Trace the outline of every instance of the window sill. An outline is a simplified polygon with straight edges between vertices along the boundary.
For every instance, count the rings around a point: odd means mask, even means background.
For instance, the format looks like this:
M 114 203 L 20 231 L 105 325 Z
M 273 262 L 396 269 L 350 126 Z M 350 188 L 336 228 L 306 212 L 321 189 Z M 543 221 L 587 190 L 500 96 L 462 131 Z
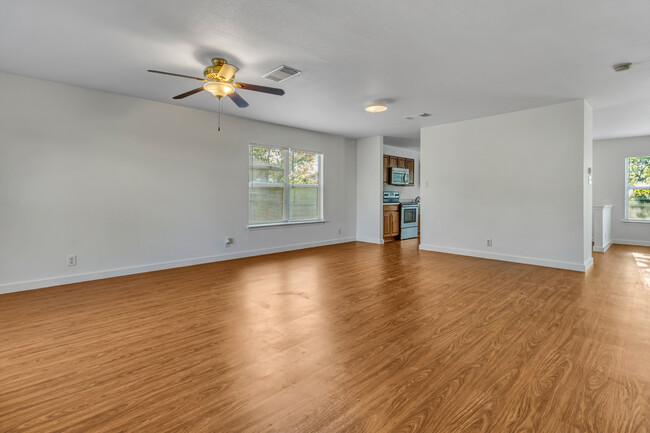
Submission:
M 250 225 L 246 226 L 248 230 L 259 230 L 276 228 L 280 228 L 294 226 L 298 226 L 314 224 L 323 224 L 328 221 L 322 220 L 311 220 L 309 221 L 283 222 L 277 223 L 260 224 Z
M 623 219 L 622 222 L 625 223 L 637 223 L 646 224 L 650 224 L 650 220 L 643 220 L 627 219 Z

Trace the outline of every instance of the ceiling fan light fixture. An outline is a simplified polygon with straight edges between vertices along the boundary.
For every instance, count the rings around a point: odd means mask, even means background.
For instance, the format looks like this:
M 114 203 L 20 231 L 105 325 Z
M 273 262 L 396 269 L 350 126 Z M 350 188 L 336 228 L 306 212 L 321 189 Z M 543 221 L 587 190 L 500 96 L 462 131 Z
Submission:
M 372 104 L 365 107 L 365 111 L 366 111 L 370 113 L 380 113 L 386 111 L 388 107 L 386 105 L 382 104 Z
M 223 82 L 207 82 L 203 87 L 203 89 L 209 92 L 214 96 L 220 98 L 231 94 L 235 92 L 234 88 L 231 84 Z
M 229 82 L 233 80 L 235 74 L 238 70 L 238 68 L 230 64 L 227 64 L 227 63 L 222 66 L 217 75 L 217 78 L 221 81 Z

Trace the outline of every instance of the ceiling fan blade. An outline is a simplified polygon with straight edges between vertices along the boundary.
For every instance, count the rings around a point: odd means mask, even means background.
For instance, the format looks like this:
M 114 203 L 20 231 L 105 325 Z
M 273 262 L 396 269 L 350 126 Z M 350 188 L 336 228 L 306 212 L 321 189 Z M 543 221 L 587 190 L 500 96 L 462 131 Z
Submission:
M 185 75 L 172 73 L 154 70 L 148 70 L 148 72 L 156 73 L 161 74 L 180 77 L 187 78 L 188 78 L 200 81 L 207 81 L 206 79 Z
M 249 106 L 248 102 L 243 99 L 236 91 L 232 93 L 227 96 L 240 108 L 245 108 Z
M 282 89 L 269 87 L 250 84 L 244 83 L 232 83 L 233 86 L 242 89 L 267 93 L 281 96 L 285 94 L 284 90 Z
M 199 92 L 204 90 L 203 86 L 197 88 L 184 93 L 173 97 L 173 99 L 182 99 L 195 94 Z

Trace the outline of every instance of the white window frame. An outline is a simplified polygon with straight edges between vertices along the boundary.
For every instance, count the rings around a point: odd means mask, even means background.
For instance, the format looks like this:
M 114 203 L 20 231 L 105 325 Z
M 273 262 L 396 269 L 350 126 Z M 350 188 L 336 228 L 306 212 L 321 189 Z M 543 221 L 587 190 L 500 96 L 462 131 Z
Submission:
M 250 204 L 249 207 L 249 229 L 317 223 L 321 223 L 325 222 L 323 217 L 324 213 L 323 208 L 323 153 L 318 151 L 302 149 L 291 147 L 274 146 L 255 143 L 250 143 L 248 148 L 250 153 L 250 147 L 261 147 L 269 149 L 281 150 L 284 154 L 284 183 L 271 183 L 255 182 L 255 186 L 270 187 L 283 187 L 283 221 L 260 223 L 250 223 Z M 290 170 L 290 157 L 292 151 L 311 153 L 318 155 L 318 184 L 292 184 L 289 182 Z M 291 188 L 319 188 L 318 201 L 318 217 L 310 219 L 292 220 L 290 214 L 291 192 Z M 249 178 L 249 203 L 250 201 L 250 190 L 252 183 Z M 250 159 L 249 161 L 249 171 L 250 169 Z
M 625 177 L 624 188 L 625 186 L 624 195 L 624 221 L 635 222 L 650 223 L 650 219 L 639 219 L 637 218 L 633 219 L 629 217 L 629 190 L 637 190 L 650 189 L 650 184 L 644 184 L 640 186 L 629 186 L 629 158 L 649 157 L 645 155 L 633 155 L 625 158 Z

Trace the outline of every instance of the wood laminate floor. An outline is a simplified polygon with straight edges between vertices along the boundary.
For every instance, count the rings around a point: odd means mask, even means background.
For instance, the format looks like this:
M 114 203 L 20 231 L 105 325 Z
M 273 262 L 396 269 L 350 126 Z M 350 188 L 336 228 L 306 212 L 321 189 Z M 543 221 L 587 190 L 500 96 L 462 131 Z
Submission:
M 416 239 L 382 246 L 352 243 L 89 282 L 0 296 L 0 432 L 419 432 L 494 432 L 605 433 L 650 432 L 650 248 L 614 246 L 605 254 L 595 253 L 595 265 L 587 274 L 561 270 L 420 251 Z

